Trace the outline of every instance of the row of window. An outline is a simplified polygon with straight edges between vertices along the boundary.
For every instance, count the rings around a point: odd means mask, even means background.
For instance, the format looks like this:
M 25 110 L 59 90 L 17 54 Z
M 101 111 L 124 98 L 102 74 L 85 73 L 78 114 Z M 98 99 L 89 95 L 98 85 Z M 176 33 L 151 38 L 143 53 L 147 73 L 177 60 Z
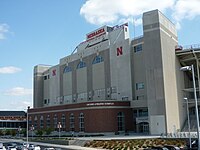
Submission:
M 0 122 L 0 128 L 20 128 L 18 127 L 23 128 L 27 127 L 26 126 L 26 122 L 21 122 L 15 121 L 17 122 L 11 121 L 3 121 L 5 122 Z
M 53 118 L 53 127 L 54 129 L 61 128 L 63 129 L 66 128 L 66 118 L 65 114 L 62 114 L 61 119 L 61 121 L 58 121 L 58 116 L 55 114 Z M 123 112 L 119 112 L 117 115 L 118 132 L 119 131 L 124 131 L 125 129 L 125 116 Z M 33 123 L 30 117 L 29 120 L 29 127 L 32 126 L 36 129 L 37 128 L 44 128 L 44 117 L 42 116 L 40 116 L 39 123 L 40 126 L 38 126 L 38 120 L 37 116 L 35 116 L 34 121 Z M 81 113 L 79 115 L 79 130 L 80 132 L 84 132 L 85 129 L 84 124 L 85 124 L 84 115 L 85 114 Z M 73 113 L 71 113 L 69 117 L 69 123 L 70 131 L 74 131 L 75 129 L 75 117 Z M 49 114 L 46 118 L 46 127 L 49 128 L 51 127 L 51 120 Z
M 106 90 L 107 92 L 107 97 L 110 97 L 110 94 L 117 93 L 117 88 L 115 86 L 110 89 L 111 88 L 103 89 L 98 89 L 93 91 L 89 91 L 87 95 L 87 93 L 80 93 L 77 95 L 78 97 L 76 98 L 76 94 L 73 95 L 75 96 L 69 95 L 61 97 L 60 97 L 53 102 L 56 104 L 63 104 L 64 102 L 64 101 L 68 103 L 71 101 L 75 102 L 77 98 L 77 100 L 83 100 L 89 98 L 90 101 L 92 96 L 97 97 L 104 97 L 105 95 Z M 142 82 L 138 83 L 136 83 L 136 90 L 140 90 L 144 89 L 144 83 Z M 137 97 L 136 95 L 136 100 L 141 100 L 145 99 L 145 96 L 143 95 L 138 95 Z M 44 99 L 44 104 L 48 104 L 50 103 L 50 99 Z M 122 100 L 128 100 L 128 96 L 122 96 Z M 95 92 L 94 93 L 94 94 L 91 93 Z
M 99 55 L 100 56 L 96 56 L 93 61 L 92 64 L 95 64 L 100 63 L 104 61 L 103 57 Z M 77 69 L 83 68 L 86 67 L 86 63 L 82 61 L 79 61 L 81 62 L 77 65 Z M 63 73 L 71 72 L 72 70 L 73 69 L 69 66 L 66 66 L 64 69 Z
M 56 114 L 55 114 L 53 118 L 53 127 L 54 129 L 59 128 L 66 128 L 66 118 L 65 114 L 62 114 L 61 119 L 61 121 L 58 121 L 58 118 Z M 85 114 L 81 113 L 79 115 L 79 128 L 80 132 L 83 132 L 84 130 L 84 115 Z M 75 118 L 73 113 L 71 113 L 69 119 L 69 121 L 70 131 L 74 131 L 75 125 L 74 127 L 75 122 Z M 38 120 L 37 116 L 35 116 L 34 121 L 32 124 L 32 120 L 29 120 L 29 126 L 33 124 L 34 127 L 34 128 L 38 128 Z M 46 127 L 49 128 L 51 127 L 51 122 L 49 114 L 46 118 Z M 42 116 L 40 116 L 39 123 L 40 124 L 39 128 L 44 128 L 44 117 Z

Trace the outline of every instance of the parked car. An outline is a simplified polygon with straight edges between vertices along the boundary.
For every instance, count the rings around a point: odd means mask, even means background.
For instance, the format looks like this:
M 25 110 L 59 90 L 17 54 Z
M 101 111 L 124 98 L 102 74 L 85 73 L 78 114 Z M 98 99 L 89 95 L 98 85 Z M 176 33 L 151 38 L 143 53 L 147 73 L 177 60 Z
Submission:
M 17 146 L 12 142 L 6 142 L 2 144 L 4 145 L 2 146 L 5 146 L 6 150 L 18 150 L 14 147 Z
M 31 150 L 40 150 L 41 149 L 40 146 L 32 144 L 28 144 L 28 145 L 27 147 L 27 143 L 23 143 L 24 150 L 26 149 Z
M 0 150 L 6 150 L 5 145 L 4 147 L 3 143 L 0 143 Z

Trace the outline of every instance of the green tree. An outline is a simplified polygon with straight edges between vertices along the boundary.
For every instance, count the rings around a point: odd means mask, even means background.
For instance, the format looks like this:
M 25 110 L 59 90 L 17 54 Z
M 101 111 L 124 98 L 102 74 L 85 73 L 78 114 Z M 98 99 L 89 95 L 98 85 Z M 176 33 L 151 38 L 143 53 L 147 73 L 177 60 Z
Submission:
M 44 134 L 44 131 L 40 129 L 36 131 L 36 135 L 41 136 Z
M 11 135 L 11 130 L 10 129 L 6 129 L 6 133 L 4 134 L 8 135 Z
M 48 135 L 49 136 L 53 130 L 52 128 L 46 128 L 45 131 L 46 135 Z
M 15 136 L 17 132 L 15 132 L 17 131 L 13 129 L 12 131 L 11 129 L 11 135 L 14 136 Z
M 21 133 L 24 135 L 25 138 L 27 132 L 26 129 L 23 128 L 20 132 Z
M 0 130 L 0 134 L 2 137 L 3 134 L 3 130 Z

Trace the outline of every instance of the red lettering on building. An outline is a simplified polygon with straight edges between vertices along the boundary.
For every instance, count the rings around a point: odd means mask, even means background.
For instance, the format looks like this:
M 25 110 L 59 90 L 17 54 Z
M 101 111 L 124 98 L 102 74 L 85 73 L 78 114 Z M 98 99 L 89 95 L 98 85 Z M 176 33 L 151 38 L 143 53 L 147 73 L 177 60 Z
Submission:
M 117 50 L 117 56 L 124 54 L 123 53 L 122 47 L 118 47 Z
M 52 76 L 56 76 L 56 69 L 55 69 L 53 70 L 52 71 Z
M 87 34 L 87 39 L 89 39 L 98 35 L 105 32 L 104 28 L 103 28 L 101 29 L 100 29 L 88 35 Z

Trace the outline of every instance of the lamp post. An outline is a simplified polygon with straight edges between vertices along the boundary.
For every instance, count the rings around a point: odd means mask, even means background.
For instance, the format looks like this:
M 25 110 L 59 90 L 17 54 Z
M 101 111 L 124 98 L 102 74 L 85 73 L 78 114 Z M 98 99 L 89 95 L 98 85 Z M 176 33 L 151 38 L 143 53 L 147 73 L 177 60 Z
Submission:
M 187 111 L 188 125 L 189 139 L 189 146 L 191 150 L 191 137 L 190 128 L 190 124 L 189 111 L 188 102 L 188 98 L 185 97 L 184 100 L 186 101 Z
M 20 135 L 22 128 L 21 130 L 21 126 L 19 126 L 18 131 L 19 137 L 20 139 Z
M 32 138 L 33 140 L 33 135 L 34 127 L 32 124 L 31 128 L 32 134 Z
M 194 67 L 192 64 L 191 66 L 187 66 L 183 67 L 180 68 L 181 71 L 190 71 L 191 69 L 192 72 L 193 86 L 194 93 L 195 103 L 196 119 L 197 123 L 197 131 L 198 145 L 198 150 L 200 150 L 200 143 L 199 128 L 199 122 L 198 107 L 197 99 L 196 90 L 195 78 L 194 73 Z
M 60 137 L 60 129 L 62 128 L 61 121 L 60 123 L 59 121 L 57 126 L 59 130 L 59 139 Z
M 28 149 L 28 127 L 29 129 L 28 123 L 29 119 L 28 115 L 28 111 L 30 107 L 29 105 L 27 108 L 27 144 L 26 142 L 27 146 Z

